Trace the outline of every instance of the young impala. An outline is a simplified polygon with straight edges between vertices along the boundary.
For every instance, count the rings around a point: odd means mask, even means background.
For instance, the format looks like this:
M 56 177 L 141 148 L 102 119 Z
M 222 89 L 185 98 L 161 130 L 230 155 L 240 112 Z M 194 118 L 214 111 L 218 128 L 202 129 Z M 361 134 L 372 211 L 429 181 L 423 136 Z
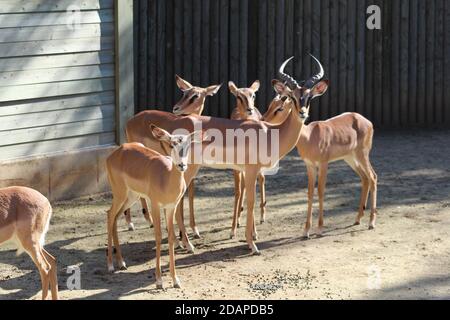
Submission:
M 158 288 L 162 288 L 162 282 L 160 262 L 161 248 L 161 235 L 160 212 L 161 207 L 165 210 L 168 227 L 170 264 L 170 271 L 175 287 L 180 287 L 180 282 L 176 274 L 174 256 L 174 240 L 173 221 L 176 209 L 186 189 L 184 174 L 188 167 L 188 161 L 191 145 L 195 136 L 202 132 L 194 132 L 187 135 L 172 135 L 164 130 L 149 124 L 149 129 L 155 139 L 171 151 L 171 158 L 150 149 L 139 143 L 129 143 L 121 146 L 109 156 L 106 162 L 108 176 L 113 195 L 113 202 L 107 218 L 108 246 L 107 264 L 110 272 L 114 272 L 112 243 L 116 249 L 116 261 L 119 269 L 126 269 L 126 265 L 123 259 L 119 243 L 117 228 L 117 218 L 120 213 L 128 209 L 141 197 L 150 200 L 152 208 L 151 213 L 154 222 L 156 249 L 156 280 Z M 181 230 L 185 233 L 184 225 L 178 221 Z
M 189 114 L 201 115 L 203 111 L 206 97 L 215 95 L 219 90 L 222 85 L 214 85 L 204 88 L 194 86 L 176 74 L 176 83 L 179 89 L 183 92 L 183 96 L 179 102 L 173 107 L 173 113 L 179 115 L 191 115 Z M 194 181 L 192 181 L 188 188 L 190 216 L 190 225 L 195 237 L 199 239 L 200 235 L 195 223 L 194 210 L 194 204 L 193 202 L 195 189 L 194 186 Z M 126 131 L 127 139 L 128 142 L 137 142 L 144 143 L 140 137 L 134 135 L 134 131 L 131 129 Z M 144 198 L 140 200 L 143 208 L 143 213 L 147 221 L 152 225 L 153 223 L 151 217 L 148 212 L 148 206 Z M 134 225 L 131 220 L 131 213 L 129 208 L 124 214 L 130 230 L 135 230 Z M 183 201 L 180 201 L 180 210 L 183 210 Z
M 309 238 L 312 221 L 312 209 L 317 171 L 318 170 L 319 217 L 318 224 L 318 235 L 322 235 L 323 227 L 323 218 L 324 210 L 323 206 L 328 166 L 330 162 L 344 160 L 356 173 L 361 178 L 362 188 L 358 214 L 354 225 L 359 225 L 367 204 L 369 190 L 371 194 L 371 212 L 369 229 L 375 228 L 376 212 L 377 176 L 369 160 L 374 130 L 371 122 L 358 113 L 345 113 L 325 121 L 317 121 L 304 126 L 297 144 L 297 151 L 306 164 L 308 177 L 308 210 L 304 233 L 304 237 Z M 283 122 L 288 115 L 287 109 L 272 104 L 263 117 L 267 122 L 278 123 Z M 309 106 L 305 110 L 307 118 L 309 114 Z M 289 84 L 295 88 L 296 84 Z
M 305 119 L 303 109 L 308 106 L 311 100 L 324 94 L 328 87 L 328 80 L 322 80 L 323 70 L 320 65 L 321 72 L 307 82 L 314 82 L 311 87 L 292 90 L 280 81 L 273 80 L 274 89 L 281 95 L 285 105 L 292 111 L 282 124 L 274 125 L 268 123 L 245 120 L 235 120 L 201 116 L 193 115 L 180 117 L 166 112 L 150 110 L 139 113 L 127 123 L 127 132 L 133 131 L 133 135 L 141 140 L 147 146 L 166 154 L 159 141 L 150 135 L 148 129 L 149 123 L 153 123 L 169 132 L 182 128 L 192 133 L 197 126 L 201 126 L 202 130 L 212 130 L 214 138 L 222 138 L 221 143 L 215 143 L 215 153 L 223 155 L 229 152 L 236 155 L 243 154 L 243 161 L 237 157 L 224 157 L 219 161 L 212 153 L 204 152 L 206 146 L 202 146 L 201 156 L 197 157 L 200 162 L 191 164 L 185 174 L 185 180 L 188 185 L 195 176 L 201 166 L 207 166 L 215 168 L 238 170 L 244 172 L 247 208 L 246 242 L 253 253 L 258 254 L 259 250 L 254 242 L 255 235 L 253 230 L 254 222 L 253 214 L 256 188 L 255 190 L 257 176 L 265 170 L 273 168 L 278 162 L 296 146 Z M 229 132 L 241 132 L 245 135 L 254 132 L 262 133 L 255 137 L 254 143 L 240 143 L 234 143 L 236 136 L 232 135 L 231 140 L 227 140 Z M 259 148 L 263 146 L 263 142 L 266 150 L 278 149 L 276 159 L 271 158 L 269 161 L 260 155 Z M 283 71 L 288 61 L 286 61 L 280 69 L 280 75 L 284 78 L 289 77 Z M 183 241 L 190 241 L 183 231 Z
M 248 88 L 237 88 L 233 81 L 229 81 L 229 90 L 236 98 L 236 107 L 233 111 L 230 118 L 234 120 L 247 120 L 260 121 L 262 120 L 262 116 L 258 109 L 254 105 L 256 94 L 260 87 L 260 82 L 256 81 Z M 243 207 L 242 208 L 244 189 L 245 191 L 243 172 L 235 170 L 234 169 L 235 192 L 235 199 L 233 217 L 232 228 L 230 237 L 232 238 L 236 237 L 236 233 L 237 229 L 240 225 L 240 218 Z M 261 216 L 260 221 L 262 224 L 265 220 L 265 208 L 266 204 L 265 195 L 265 177 L 263 173 L 258 175 L 258 180 L 260 188 L 260 201 Z M 253 231 L 256 235 L 256 230 Z
M 52 208 L 47 198 L 35 190 L 23 187 L 10 187 L 8 188 L 0 189 L 0 244 L 10 240 L 14 241 L 18 247 L 18 253 L 25 251 L 32 259 L 39 271 L 42 284 L 42 299 L 45 300 L 48 295 L 49 285 L 51 290 L 52 299 L 57 301 L 58 297 L 57 266 L 56 259 L 44 249 L 45 238 L 49 227 L 52 213 Z

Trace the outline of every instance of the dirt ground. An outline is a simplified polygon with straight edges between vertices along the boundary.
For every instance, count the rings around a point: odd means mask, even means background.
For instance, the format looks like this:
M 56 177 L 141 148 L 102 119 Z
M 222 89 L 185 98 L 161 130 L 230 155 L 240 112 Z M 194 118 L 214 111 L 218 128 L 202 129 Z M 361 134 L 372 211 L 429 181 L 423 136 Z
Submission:
M 128 270 L 109 275 L 106 266 L 106 212 L 112 199 L 107 195 L 54 204 L 54 214 L 47 240 L 47 249 L 58 257 L 61 298 L 66 299 L 353 299 L 450 299 L 450 131 L 430 131 L 376 131 L 371 159 L 379 178 L 378 208 L 379 212 L 377 227 L 373 232 L 368 230 L 368 210 L 361 226 L 351 226 L 356 216 L 360 190 L 360 180 L 343 161 L 330 165 L 326 194 L 325 228 L 324 237 L 303 241 L 301 237 L 307 208 L 305 167 L 295 151 L 283 160 L 278 175 L 267 177 L 267 223 L 257 226 L 259 237 L 257 244 L 262 252 L 262 256 L 251 256 L 244 241 L 244 228 L 238 229 L 238 240 L 229 240 L 233 199 L 233 180 L 231 172 L 203 169 L 198 177 L 196 202 L 197 222 L 203 238 L 192 241 L 197 249 L 195 254 L 189 254 L 182 250 L 177 251 L 176 259 L 177 269 L 182 282 L 182 289 L 174 289 L 168 270 L 167 239 L 163 239 L 163 278 L 166 289 L 157 291 L 154 276 L 155 256 L 153 230 L 148 227 L 136 205 L 132 214 L 138 230 L 128 232 L 123 218 L 119 221 L 120 239 Z M 17 257 L 9 245 L 0 248 L 0 299 L 37 299 L 40 291 L 39 276 L 27 255 Z M 78 265 L 81 271 L 81 290 L 67 291 L 67 266 Z M 315 203 L 314 225 L 316 223 L 317 203 Z

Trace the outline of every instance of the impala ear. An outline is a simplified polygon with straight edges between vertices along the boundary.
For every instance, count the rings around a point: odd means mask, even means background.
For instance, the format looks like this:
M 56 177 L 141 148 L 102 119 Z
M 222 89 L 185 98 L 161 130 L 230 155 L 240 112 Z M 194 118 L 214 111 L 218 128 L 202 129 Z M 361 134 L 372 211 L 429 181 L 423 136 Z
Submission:
M 273 79 L 272 81 L 272 85 L 274 89 L 277 94 L 281 95 L 285 94 L 291 90 L 281 81 L 276 79 Z
M 236 96 L 238 89 L 234 82 L 233 81 L 229 81 L 228 84 L 229 89 L 232 94 Z
M 315 85 L 311 91 L 310 95 L 313 99 L 317 97 L 321 96 L 327 91 L 329 84 L 329 80 L 323 80 L 321 81 Z
M 209 96 L 213 96 L 218 93 L 218 92 L 220 89 L 222 85 L 221 83 L 220 85 L 216 85 L 210 86 L 207 88 L 206 89 L 206 95 Z
M 179 75 L 175 75 L 176 83 L 180 90 L 185 91 L 191 89 L 193 86 L 187 81 L 181 78 Z
M 150 125 L 150 129 L 155 139 L 159 140 L 160 141 L 170 141 L 171 135 L 166 131 L 152 124 Z
M 250 89 L 255 92 L 257 92 L 259 90 L 260 86 L 260 82 L 261 81 L 257 80 L 251 85 Z

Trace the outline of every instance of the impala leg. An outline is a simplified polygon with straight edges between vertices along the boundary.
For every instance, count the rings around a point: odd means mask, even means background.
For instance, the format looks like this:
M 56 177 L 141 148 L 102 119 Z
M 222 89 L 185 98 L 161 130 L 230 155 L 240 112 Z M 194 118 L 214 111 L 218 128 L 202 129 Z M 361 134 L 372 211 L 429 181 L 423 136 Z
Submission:
M 367 197 L 368 199 L 369 184 L 368 179 L 365 173 L 355 161 L 356 160 L 350 159 L 345 159 L 346 163 L 353 169 L 356 174 L 360 177 L 361 181 L 361 191 L 359 207 L 357 216 L 356 217 L 354 225 L 359 225 L 361 219 L 364 215 L 364 211 L 366 207 Z
M 59 299 L 58 295 L 58 291 L 57 270 L 57 265 L 56 258 L 54 257 L 50 254 L 43 248 L 42 247 L 42 252 L 50 266 L 49 278 L 50 282 L 50 287 L 52 296 L 52 300 L 57 300 Z
M 183 221 L 182 220 L 180 211 L 181 209 L 179 205 L 176 210 L 176 211 L 175 215 L 178 226 L 180 230 L 180 234 L 182 242 L 188 251 L 190 253 L 194 253 L 195 249 L 195 248 L 190 241 Z
M 264 223 L 265 222 L 266 206 L 265 186 L 265 176 L 262 174 L 260 174 L 258 178 L 259 178 L 260 196 L 261 200 L 260 198 L 261 203 L 260 206 L 261 210 L 261 214 L 260 223 Z
M 142 210 L 144 217 L 149 224 L 151 229 L 153 226 L 153 222 L 152 217 L 149 211 L 148 204 L 145 198 L 141 198 L 140 201 L 141 201 L 142 209 Z
M 314 193 L 317 169 L 312 165 L 307 165 L 308 183 L 308 207 L 307 218 L 306 222 L 303 236 L 308 239 L 310 235 L 310 231 L 312 224 L 312 209 L 314 197 Z
M 151 212 L 153 220 L 155 238 L 156 254 L 155 276 L 157 289 L 163 289 L 163 284 L 161 272 L 161 247 L 162 237 L 161 228 L 160 209 L 158 205 L 152 202 L 152 210 Z
M 167 210 L 166 217 L 167 223 L 168 221 L 169 237 L 169 249 L 170 267 L 170 271 L 173 281 L 174 288 L 180 288 L 181 286 L 180 281 L 176 274 L 175 263 L 175 253 L 174 246 L 175 238 L 175 234 L 173 231 L 174 227 L 173 223 L 176 210 L 176 208 L 172 210 Z
M 32 235 L 30 231 L 28 231 L 25 236 L 20 236 L 21 233 L 18 233 L 19 239 L 23 249 L 27 252 L 36 266 L 39 272 L 41 280 L 42 290 L 42 300 L 46 300 L 48 295 L 49 285 L 49 274 L 51 266 L 46 259 L 42 251 L 42 248 L 39 241 L 40 239 Z
M 319 169 L 318 186 L 319 208 L 318 230 L 317 235 L 321 236 L 323 231 L 323 227 L 324 205 L 324 198 L 326 185 L 328 166 L 328 164 L 329 163 L 325 162 L 320 165 Z
M 370 218 L 369 229 L 373 229 L 375 228 L 377 212 L 377 175 L 374 170 L 370 163 L 368 156 L 367 156 L 366 160 L 368 168 L 369 168 L 370 179 L 369 184 L 371 196 L 371 213 Z
M 247 243 L 253 254 L 260 254 L 259 250 L 254 242 L 254 238 L 257 234 L 254 234 L 254 206 L 256 194 L 256 181 L 258 172 L 254 169 L 246 170 L 245 177 L 245 186 L 247 197 L 247 218 L 246 233 L 246 237 Z
M 230 237 L 231 239 L 235 238 L 237 233 L 238 219 L 240 212 L 242 204 L 242 186 L 242 177 L 240 172 L 235 170 L 236 171 L 233 171 L 234 176 L 235 188 L 235 200 L 234 205 L 233 218 L 231 232 Z
M 190 226 L 194 234 L 194 238 L 199 239 L 200 239 L 200 234 L 196 225 L 194 213 L 194 202 L 195 190 L 195 186 L 194 179 L 190 184 L 188 190 L 189 202 L 190 222 Z
M 109 272 L 114 272 L 113 257 L 113 236 L 114 222 L 120 210 L 123 206 L 121 205 L 126 201 L 125 197 L 120 197 L 116 195 L 113 198 L 113 203 L 111 207 L 107 212 L 107 237 L 108 241 L 107 256 L 107 264 Z
M 243 204 L 245 196 L 245 177 L 243 172 L 240 173 L 241 185 L 241 190 L 240 192 L 241 196 L 239 200 L 238 208 L 241 208 L 238 210 L 237 227 L 239 228 L 241 224 L 240 225 L 240 221 L 242 213 L 244 210 Z
M 128 226 L 128 230 L 130 231 L 134 231 L 135 229 L 134 223 L 132 222 L 131 213 L 131 209 L 128 209 L 124 211 L 125 219 Z

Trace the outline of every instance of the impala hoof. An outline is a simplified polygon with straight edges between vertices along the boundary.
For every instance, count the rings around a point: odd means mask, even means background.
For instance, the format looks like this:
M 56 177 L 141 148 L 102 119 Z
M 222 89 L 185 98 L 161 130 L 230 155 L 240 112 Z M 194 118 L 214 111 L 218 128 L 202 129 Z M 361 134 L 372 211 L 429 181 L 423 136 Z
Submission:
M 260 220 L 260 224 L 263 224 L 265 222 L 265 218 L 261 218 Z
M 257 248 L 256 244 L 251 244 L 250 246 L 251 252 L 252 250 L 252 255 L 261 255 L 261 254 L 258 248 Z
M 355 224 L 354 222 L 353 226 L 357 226 L 361 224 L 360 223 L 359 221 L 355 221 Z
M 200 234 L 198 230 L 197 227 L 194 227 L 193 230 L 195 240 L 196 239 L 200 239 L 200 237 L 201 239 Z
M 186 250 L 187 248 L 188 253 L 195 254 L 195 247 L 191 244 L 190 243 L 186 245 Z
M 237 228 L 241 227 L 240 226 L 240 222 L 237 222 Z
M 235 239 L 236 237 L 236 232 L 235 231 L 231 231 L 230 235 L 230 239 Z
M 156 288 L 159 290 L 165 289 L 164 288 L 163 284 L 162 279 L 157 279 L 156 284 Z
M 115 270 L 113 265 L 108 265 L 108 272 L 110 273 L 114 273 Z
M 253 239 L 254 241 L 258 240 L 258 235 L 256 234 L 253 235 Z
M 370 230 L 374 230 L 375 228 L 375 226 L 371 225 L 370 224 L 368 229 Z
M 121 271 L 128 270 L 128 269 L 125 262 L 123 262 L 119 265 L 121 265 L 120 268 Z
M 133 223 L 129 223 L 128 227 L 128 231 L 135 231 L 135 227 Z
M 179 289 L 181 288 L 181 282 L 178 277 L 174 280 L 174 284 L 173 287 Z
M 306 240 L 310 239 L 310 235 L 309 232 L 307 232 L 305 231 L 302 237 L 304 239 L 302 240 Z

